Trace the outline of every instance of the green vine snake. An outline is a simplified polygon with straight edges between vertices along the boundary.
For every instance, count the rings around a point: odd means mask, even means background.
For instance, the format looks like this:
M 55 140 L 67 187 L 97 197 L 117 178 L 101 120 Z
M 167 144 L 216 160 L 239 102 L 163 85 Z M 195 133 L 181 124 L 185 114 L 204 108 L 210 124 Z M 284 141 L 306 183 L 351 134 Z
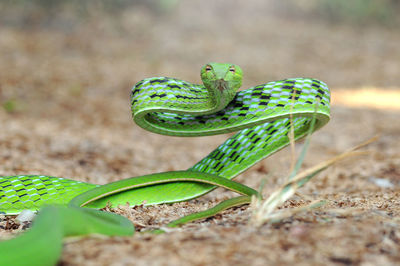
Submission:
M 311 120 L 315 117 L 315 125 L 312 130 L 317 130 L 328 122 L 330 117 L 330 92 L 325 83 L 314 79 L 302 78 L 289 79 L 272 82 L 239 91 L 242 83 L 242 71 L 239 66 L 231 64 L 209 63 L 202 67 L 201 72 L 202 85 L 193 84 L 179 79 L 163 77 L 148 78 L 138 82 L 131 91 L 131 104 L 133 119 L 136 124 L 149 131 L 165 135 L 178 136 L 204 136 L 239 131 L 208 155 L 186 171 L 168 172 L 130 178 L 103 185 L 97 185 L 56 177 L 32 175 L 0 176 L 0 212 L 8 215 L 17 214 L 23 210 L 39 211 L 31 229 L 14 239 L 0 242 L 0 265 L 52 265 L 56 263 L 61 253 L 63 237 L 92 234 L 117 235 L 132 235 L 134 231 L 133 224 L 126 218 L 115 214 L 96 210 L 110 204 L 114 206 L 128 202 L 132 205 L 169 203 L 189 200 L 209 192 L 219 186 L 238 192 L 241 196 L 223 202 L 211 209 L 184 217 L 167 225 L 176 226 L 194 220 L 211 216 L 224 209 L 250 202 L 251 195 L 258 195 L 257 191 L 231 180 L 259 161 L 286 146 L 289 142 L 288 132 L 293 126 L 296 140 L 302 137 L 309 131 Z

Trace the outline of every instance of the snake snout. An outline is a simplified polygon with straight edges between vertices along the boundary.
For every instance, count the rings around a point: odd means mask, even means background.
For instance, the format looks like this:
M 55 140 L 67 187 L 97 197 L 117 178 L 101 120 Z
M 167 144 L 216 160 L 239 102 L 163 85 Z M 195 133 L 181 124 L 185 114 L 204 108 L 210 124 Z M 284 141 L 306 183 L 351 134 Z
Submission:
M 216 81 L 216 87 L 221 91 L 225 90 L 226 88 L 227 90 L 227 81 L 222 78 L 217 80 Z

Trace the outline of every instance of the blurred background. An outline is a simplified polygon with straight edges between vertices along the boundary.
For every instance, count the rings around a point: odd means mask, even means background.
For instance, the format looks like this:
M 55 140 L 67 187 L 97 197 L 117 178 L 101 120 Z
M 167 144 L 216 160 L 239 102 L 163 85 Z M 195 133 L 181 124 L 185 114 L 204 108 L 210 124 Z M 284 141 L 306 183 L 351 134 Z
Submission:
M 98 240 L 99 244 L 76 242 L 75 247 L 68 244 L 63 262 L 78 261 L 73 265 L 83 265 L 90 258 L 98 265 L 107 264 L 105 257 L 111 258 L 109 264 L 127 264 L 127 258 L 144 265 L 169 262 L 173 264 L 214 265 L 266 265 L 265 259 L 275 261 L 274 265 L 292 265 L 306 259 L 313 265 L 345 264 L 350 265 L 397 265 L 399 260 L 400 122 L 400 0 L 251 0 L 247 1 L 161 0 L 0 0 L 0 175 L 37 174 L 60 176 L 101 184 L 128 177 L 157 172 L 186 169 L 205 156 L 226 139 L 226 135 L 203 138 L 174 138 L 149 133 L 134 125 L 131 119 L 129 93 L 132 86 L 141 79 L 154 76 L 169 76 L 200 83 L 200 67 L 210 61 L 239 64 L 244 72 L 243 88 L 292 77 L 313 77 L 326 82 L 332 91 L 332 119 L 324 128 L 314 134 L 304 166 L 308 168 L 378 134 L 380 139 L 368 147 L 369 155 L 346 160 L 321 174 L 300 191 L 317 199 L 329 199 L 329 208 L 352 208 L 334 218 L 327 216 L 318 219 L 305 213 L 303 220 L 292 222 L 300 230 L 290 230 L 290 223 L 266 228 L 261 231 L 241 230 L 247 219 L 240 209 L 231 216 L 223 214 L 222 228 L 212 218 L 206 228 L 200 223 L 191 231 L 150 237 L 143 235 L 126 242 Z M 266 195 L 282 183 L 290 168 L 291 149 L 285 149 L 241 174 L 236 180 L 257 189 L 262 179 L 267 178 Z M 179 215 L 180 211 L 170 211 L 175 206 L 196 207 L 227 198 L 227 192 L 217 191 L 184 205 L 162 206 L 161 214 L 147 211 L 140 214 L 145 223 L 161 222 L 171 214 Z M 371 216 L 359 216 L 353 207 L 365 210 Z M 300 206 L 299 200 L 294 198 L 286 206 Z M 319 229 L 309 231 L 313 224 Z M 94 245 L 99 251 L 90 252 Z M 294 237 L 299 242 L 289 242 Z
M 126 95 L 134 83 L 146 77 L 165 75 L 200 83 L 199 70 L 202 65 L 210 61 L 236 63 L 244 69 L 244 87 L 290 77 L 313 77 L 325 81 L 332 89 L 368 87 L 391 88 L 399 86 L 400 60 L 400 33 L 399 2 L 394 0 L 333 0 L 320 0 L 282 1 L 276 0 L 230 1 L 219 1 L 139 0 L 90 0 L 86 1 L 70 0 L 53 1 L 49 0 L 16 1 L 2 0 L 0 6 L 0 101 L 7 111 L 17 111 L 36 101 L 49 103 L 91 93 L 109 95 L 117 93 Z M 34 105 L 33 111 L 48 110 L 48 105 Z

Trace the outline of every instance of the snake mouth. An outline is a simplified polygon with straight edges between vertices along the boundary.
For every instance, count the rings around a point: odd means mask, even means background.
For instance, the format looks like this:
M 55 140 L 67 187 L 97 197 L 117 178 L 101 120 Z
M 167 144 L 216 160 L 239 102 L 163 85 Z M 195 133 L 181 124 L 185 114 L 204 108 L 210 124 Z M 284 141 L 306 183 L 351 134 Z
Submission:
M 219 89 L 221 92 L 227 89 L 228 88 L 228 84 L 227 81 L 226 81 L 223 79 L 219 79 L 215 81 L 215 85 L 216 85 L 215 87 Z

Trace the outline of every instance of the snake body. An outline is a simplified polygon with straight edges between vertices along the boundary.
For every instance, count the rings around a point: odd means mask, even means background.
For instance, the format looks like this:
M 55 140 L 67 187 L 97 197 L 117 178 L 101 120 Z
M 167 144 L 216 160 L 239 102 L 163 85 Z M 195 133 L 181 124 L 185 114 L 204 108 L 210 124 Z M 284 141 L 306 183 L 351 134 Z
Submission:
M 326 84 L 316 79 L 302 78 L 287 79 L 259 85 L 245 90 L 237 91 L 241 85 L 242 71 L 238 65 L 211 63 L 204 66 L 201 71 L 203 84 L 199 85 L 173 78 L 161 77 L 148 78 L 138 82 L 131 91 L 131 103 L 133 119 L 140 127 L 156 133 L 174 136 L 205 136 L 239 131 L 186 171 L 170 172 L 132 178 L 104 185 L 96 185 L 57 177 L 34 175 L 0 176 L 0 212 L 7 214 L 15 214 L 25 209 L 37 210 L 46 205 L 55 204 L 77 208 L 81 206 L 100 208 L 108 203 L 114 206 L 128 202 L 132 205 L 168 203 L 187 200 L 203 195 L 218 186 L 234 187 L 236 182 L 230 180 L 264 158 L 286 146 L 289 142 L 288 134 L 292 123 L 296 139 L 303 137 L 309 130 L 311 121 L 315 116 L 315 125 L 311 130 L 317 130 L 329 121 L 330 113 L 330 93 Z M 239 185 L 236 191 L 248 195 L 256 192 L 247 190 Z

